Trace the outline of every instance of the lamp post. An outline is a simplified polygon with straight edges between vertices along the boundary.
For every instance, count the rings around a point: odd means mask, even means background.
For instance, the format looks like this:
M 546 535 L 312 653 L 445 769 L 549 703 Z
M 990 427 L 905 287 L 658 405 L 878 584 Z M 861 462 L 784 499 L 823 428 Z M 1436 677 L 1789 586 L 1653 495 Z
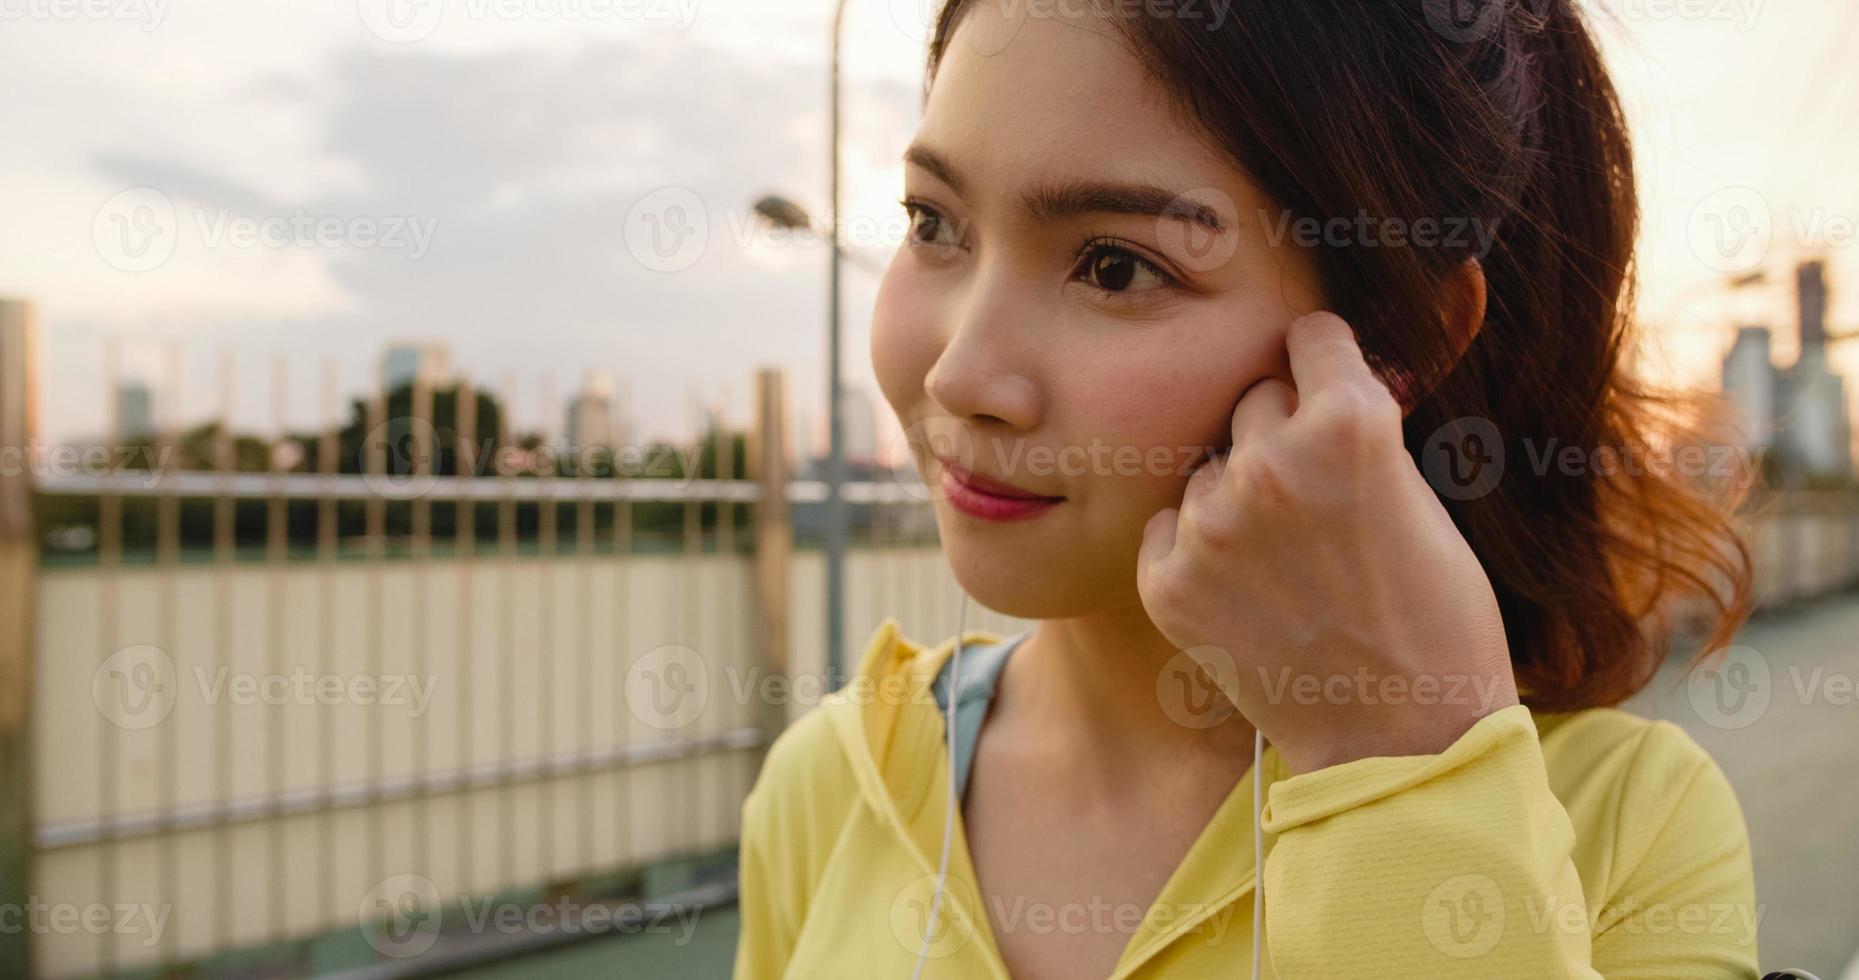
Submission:
M 844 559 L 847 535 L 847 517 L 842 489 L 844 481 L 841 369 L 841 316 L 840 289 L 842 249 L 838 233 L 841 197 L 840 136 L 841 124 L 840 101 L 841 48 L 846 0 L 836 0 L 832 23 L 829 87 L 829 211 L 825 232 L 830 248 L 828 311 L 828 378 L 829 446 L 826 505 L 826 688 L 835 690 L 842 675 L 844 642 L 843 629 Z M 753 205 L 757 213 L 779 227 L 804 228 L 812 226 L 805 211 L 785 198 L 765 197 Z

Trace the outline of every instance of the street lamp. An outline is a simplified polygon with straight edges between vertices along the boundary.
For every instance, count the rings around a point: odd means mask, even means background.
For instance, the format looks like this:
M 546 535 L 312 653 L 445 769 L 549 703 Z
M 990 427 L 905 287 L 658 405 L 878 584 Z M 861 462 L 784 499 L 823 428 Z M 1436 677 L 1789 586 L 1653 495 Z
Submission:
M 823 237 L 832 233 L 833 229 L 822 229 L 815 224 L 806 210 L 794 201 L 780 195 L 770 194 L 759 199 L 751 206 L 756 215 L 774 227 L 788 231 L 803 232 Z M 883 263 L 869 253 L 845 248 L 841 242 L 840 255 L 873 275 L 882 276 L 886 270 Z
M 832 24 L 829 84 L 829 210 L 826 237 L 830 248 L 828 312 L 828 381 L 829 447 L 826 507 L 826 684 L 829 689 L 837 688 L 844 661 L 843 615 L 844 557 L 847 534 L 843 491 L 844 473 L 841 371 L 841 333 L 840 288 L 842 247 L 837 232 L 841 211 L 840 106 L 841 49 L 846 0 L 836 0 Z M 755 203 L 755 211 L 781 228 L 812 227 L 805 211 L 790 201 L 770 195 Z

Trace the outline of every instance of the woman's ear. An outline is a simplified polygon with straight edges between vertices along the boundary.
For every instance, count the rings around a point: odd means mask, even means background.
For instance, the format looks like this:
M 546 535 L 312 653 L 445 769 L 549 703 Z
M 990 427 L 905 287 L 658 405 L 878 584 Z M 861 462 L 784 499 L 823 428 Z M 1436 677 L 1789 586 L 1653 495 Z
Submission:
M 1443 283 L 1442 320 L 1451 342 L 1451 364 L 1456 365 L 1472 341 L 1483 328 L 1486 306 L 1486 284 L 1481 263 L 1473 256 L 1465 260 Z M 1421 399 L 1432 391 L 1432 383 L 1421 387 L 1412 373 L 1404 368 L 1390 365 L 1383 379 L 1402 406 L 1403 415 L 1410 413 Z
M 1486 309 L 1486 283 L 1481 263 L 1475 256 L 1465 260 L 1448 279 L 1446 293 L 1445 324 L 1453 343 L 1453 360 L 1455 364 L 1483 327 Z

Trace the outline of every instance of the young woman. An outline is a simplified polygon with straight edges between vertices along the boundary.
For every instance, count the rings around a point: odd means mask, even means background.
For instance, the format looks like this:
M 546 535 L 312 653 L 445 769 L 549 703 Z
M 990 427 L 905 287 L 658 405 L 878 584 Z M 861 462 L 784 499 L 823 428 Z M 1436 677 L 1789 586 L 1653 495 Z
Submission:
M 1626 371 L 1636 196 L 1617 98 L 1571 0 L 1453 3 L 1437 0 L 1291 0 L 1238 4 L 952 0 L 932 38 L 924 120 L 904 160 L 912 234 L 884 278 L 873 327 L 873 362 L 884 393 L 916 444 L 953 574 L 980 605 L 1036 622 L 1024 633 L 963 635 L 954 758 L 944 729 L 955 638 L 930 650 L 882 624 L 851 683 L 779 738 L 743 811 L 739 978 L 1098 977 L 1755 977 L 1755 906 L 1746 828 L 1725 777 L 1679 729 L 1610 709 L 1645 683 L 1668 649 L 1664 612 L 1703 609 L 1711 648 L 1733 635 L 1747 610 L 1748 557 L 1729 526 L 1726 496 L 1657 461 L 1682 416 Z M 1188 675 L 1218 683 L 1224 712 L 1195 700 Z M 1263 845 L 1263 928 L 1254 933 L 1255 845 Z

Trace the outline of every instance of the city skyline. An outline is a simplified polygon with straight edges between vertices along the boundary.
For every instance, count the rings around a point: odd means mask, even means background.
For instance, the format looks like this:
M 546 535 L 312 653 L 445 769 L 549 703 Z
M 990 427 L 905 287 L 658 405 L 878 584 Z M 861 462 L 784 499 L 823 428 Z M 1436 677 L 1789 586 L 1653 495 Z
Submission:
M 398 337 L 438 336 L 450 344 L 459 370 L 515 391 L 514 415 L 553 426 L 560 411 L 541 392 L 566 389 L 588 364 L 635 371 L 642 431 L 683 431 L 693 383 L 745 405 L 755 365 L 787 367 L 794 407 L 823 420 L 825 249 L 817 242 L 769 235 L 749 214 L 752 200 L 776 192 L 824 215 L 824 43 L 828 8 L 716 0 L 684 22 L 549 23 L 450 16 L 414 44 L 378 36 L 351 6 L 252 13 L 226 0 L 170 9 L 154 30 L 107 23 L 19 21 L 0 40 L 0 81 L 48 98 L 4 109 L 18 143 L 0 199 L 14 234 L 0 245 L 0 293 L 36 302 L 45 328 L 44 436 L 61 440 L 101 429 L 112 397 L 100 366 L 114 337 L 125 373 L 159 376 L 173 342 L 192 391 L 180 413 L 194 419 L 217 412 L 220 351 L 236 351 L 235 415 L 269 426 L 271 357 L 288 357 L 290 425 L 314 423 L 328 356 L 347 390 L 364 386 L 380 348 Z M 1841 126 L 1859 92 L 1828 70 L 1859 36 L 1859 8 L 1827 0 L 1739 8 L 1733 18 L 1621 1 L 1589 4 L 1639 146 L 1643 220 L 1640 313 L 1650 335 L 1644 373 L 1656 379 L 1713 385 L 1748 303 L 1766 298 L 1780 321 L 1786 275 L 1730 298 L 1719 283 L 1758 267 L 1776 272 L 1818 253 L 1835 281 L 1859 282 L 1858 199 L 1844 170 L 1817 162 L 1859 158 L 1859 130 Z M 901 152 L 917 117 L 923 35 L 918 2 L 852 6 L 847 21 L 846 219 L 862 231 L 859 253 L 882 262 L 900 224 Z M 653 193 L 687 188 L 707 211 L 710 245 L 689 269 L 646 268 L 626 250 L 627 214 Z M 137 188 L 156 188 L 174 212 L 174 254 L 154 269 L 106 261 L 106 241 L 138 213 Z M 856 264 L 845 275 L 846 382 L 871 389 L 867 333 L 876 279 Z M 213 52 L 212 69 L 156 96 L 133 82 L 175 51 Z M 346 244 L 325 249 L 283 219 L 333 217 Z M 284 244 L 239 246 L 239 230 L 274 218 Z M 1858 290 L 1836 292 L 1830 323 L 1859 326 Z M 1829 364 L 1842 375 L 1859 370 L 1859 351 L 1835 347 Z M 881 414 L 876 442 L 890 443 L 896 421 Z

